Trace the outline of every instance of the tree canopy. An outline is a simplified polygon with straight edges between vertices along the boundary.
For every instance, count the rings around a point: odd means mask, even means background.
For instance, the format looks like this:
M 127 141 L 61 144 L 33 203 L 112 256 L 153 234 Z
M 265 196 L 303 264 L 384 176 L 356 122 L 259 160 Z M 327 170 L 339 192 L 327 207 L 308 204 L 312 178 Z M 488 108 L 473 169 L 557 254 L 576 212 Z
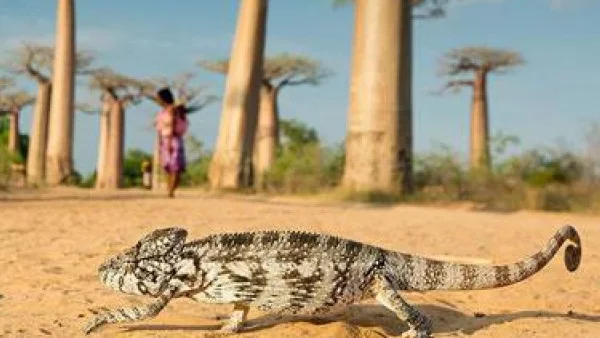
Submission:
M 52 73 L 53 64 L 55 52 L 54 47 L 37 44 L 25 43 L 18 48 L 10 53 L 10 55 L 3 63 L 3 67 L 9 72 L 16 75 L 25 75 L 30 76 L 40 81 L 49 81 Z M 92 70 L 90 68 L 95 58 L 88 52 L 82 51 L 76 53 L 76 64 L 75 68 L 78 73 L 88 73 Z
M 444 55 L 440 63 L 439 75 L 451 76 L 478 71 L 502 73 L 513 67 L 520 65 L 524 63 L 522 56 L 518 52 L 502 49 L 492 48 L 484 46 L 470 46 L 466 47 L 453 49 Z
M 191 83 L 197 76 L 194 72 L 183 72 L 171 77 L 161 77 L 154 79 L 145 81 L 145 97 L 155 101 L 155 92 L 162 87 L 168 87 L 172 90 L 175 97 L 176 103 L 184 105 L 187 113 L 191 113 L 199 111 L 203 109 L 209 104 L 214 102 L 219 98 L 215 95 L 209 94 L 207 92 L 207 86 L 201 85 L 195 85 Z
M 289 86 L 305 84 L 316 85 L 320 84 L 323 79 L 332 75 L 331 71 L 322 65 L 319 61 L 303 56 L 285 53 L 265 58 L 263 66 L 263 83 L 279 88 L 289 85 Z M 228 72 L 229 60 L 224 59 L 215 61 L 199 61 L 199 66 L 209 71 L 225 74 Z
M 126 101 L 137 101 L 141 98 L 147 85 L 144 81 L 139 80 L 122 74 L 108 68 L 102 68 L 92 71 L 91 74 L 89 84 L 90 89 L 98 90 L 107 93 L 113 97 L 113 99 L 120 99 Z
M 32 104 L 35 100 L 35 98 L 27 92 L 20 90 L 7 93 L 0 93 L 0 113 L 11 112 L 15 110 L 19 111 L 26 106 Z
M 461 48 L 454 49 L 445 54 L 440 61 L 438 75 L 443 76 L 447 76 L 451 78 L 442 89 L 440 92 L 448 90 L 455 92 L 459 91 L 463 87 L 472 87 L 474 83 L 473 79 L 459 78 L 464 74 L 477 72 L 502 74 L 507 72 L 511 68 L 524 64 L 524 60 L 519 52 L 482 46 L 470 46 Z
M 418 19 L 433 18 L 445 16 L 445 8 L 449 0 L 411 0 L 413 7 L 419 10 L 417 13 L 413 13 L 412 17 Z M 355 0 L 333 0 L 334 6 L 341 6 L 349 4 L 354 3 Z

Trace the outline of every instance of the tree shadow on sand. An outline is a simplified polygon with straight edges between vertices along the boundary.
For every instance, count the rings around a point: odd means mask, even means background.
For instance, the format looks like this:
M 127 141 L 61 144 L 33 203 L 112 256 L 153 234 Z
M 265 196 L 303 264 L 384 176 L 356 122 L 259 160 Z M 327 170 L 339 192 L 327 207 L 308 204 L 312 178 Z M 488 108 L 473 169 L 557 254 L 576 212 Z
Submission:
M 337 322 L 344 322 L 351 326 L 367 329 L 373 329 L 375 333 L 391 336 L 400 336 L 404 331 L 408 330 L 408 326 L 391 312 L 382 306 L 362 304 L 350 306 L 344 313 L 323 318 L 267 315 L 247 321 L 244 333 L 263 331 L 287 323 L 306 323 L 319 326 Z M 600 322 L 600 315 L 590 315 L 571 312 L 567 313 L 561 313 L 548 311 L 530 310 L 508 313 L 484 315 L 468 315 L 445 306 L 431 305 L 418 306 L 434 323 L 433 333 L 461 333 L 470 335 L 478 331 L 491 326 L 528 318 L 562 318 L 580 321 Z M 173 330 L 217 332 L 221 325 L 132 325 L 125 328 L 125 332 L 142 331 L 169 331 Z

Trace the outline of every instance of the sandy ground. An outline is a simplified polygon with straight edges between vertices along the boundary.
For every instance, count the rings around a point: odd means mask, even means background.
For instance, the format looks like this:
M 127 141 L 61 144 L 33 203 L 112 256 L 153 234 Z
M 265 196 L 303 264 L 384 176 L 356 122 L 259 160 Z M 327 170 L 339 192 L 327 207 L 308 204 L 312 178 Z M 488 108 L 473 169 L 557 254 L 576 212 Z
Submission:
M 559 255 L 541 272 L 527 281 L 502 289 L 478 291 L 410 293 L 405 296 L 435 321 L 435 337 L 463 336 L 484 337 L 600 337 L 600 217 L 568 214 L 521 212 L 505 214 L 473 212 L 467 210 L 411 206 L 382 207 L 272 198 L 214 196 L 185 190 L 174 201 L 140 191 L 130 191 L 111 196 L 74 190 L 54 190 L 47 192 L 26 192 L 0 195 L 0 336 L 21 337 L 40 336 L 81 337 L 80 329 L 91 314 L 89 309 L 143 303 L 149 300 L 120 294 L 104 288 L 96 278 L 96 267 L 108 256 L 135 243 L 140 236 L 156 228 L 174 225 L 186 226 L 192 239 L 219 231 L 244 231 L 264 229 L 300 229 L 334 234 L 400 251 L 436 256 L 441 255 L 487 259 L 495 263 L 512 262 L 541 248 L 562 224 L 575 224 L 583 239 L 584 257 L 578 272 L 568 274 Z M 350 307 L 347 312 L 331 321 L 283 320 L 275 324 L 266 324 L 257 311 L 250 311 L 252 322 L 264 327 L 239 335 L 243 337 L 369 337 L 400 336 L 407 326 L 382 307 L 373 302 Z M 118 337 L 216 337 L 221 318 L 229 313 L 231 307 L 200 304 L 182 299 L 173 301 L 159 316 L 149 321 L 127 325 L 113 325 L 102 330 L 95 336 Z

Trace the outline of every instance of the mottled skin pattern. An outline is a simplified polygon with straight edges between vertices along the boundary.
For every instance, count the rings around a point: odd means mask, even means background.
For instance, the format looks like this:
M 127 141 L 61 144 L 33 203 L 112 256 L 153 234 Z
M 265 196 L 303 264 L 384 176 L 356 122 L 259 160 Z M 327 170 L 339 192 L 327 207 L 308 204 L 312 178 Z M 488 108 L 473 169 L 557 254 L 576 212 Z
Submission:
M 172 298 L 187 297 L 201 302 L 234 304 L 234 311 L 228 323 L 221 329 L 226 332 L 236 332 L 242 329 L 248 307 L 255 307 L 274 314 L 324 315 L 341 310 L 350 304 L 373 297 L 409 324 L 410 330 L 404 335 L 414 337 L 430 337 L 432 325 L 427 318 L 403 299 L 399 292 L 405 290 L 467 290 L 495 288 L 512 284 L 530 277 L 546 265 L 566 240 L 572 241 L 565 251 L 565 265 L 569 271 L 576 271 L 581 257 L 581 246 L 579 236 L 574 228 L 567 225 L 560 229 L 542 250 L 512 265 L 473 265 L 439 261 L 392 251 L 361 243 L 332 236 L 300 232 L 268 232 L 220 234 L 185 243 L 187 232 L 179 227 L 157 230 L 145 236 L 133 247 L 100 265 L 99 274 L 102 283 L 113 289 L 129 294 L 151 296 L 157 300 L 146 306 L 108 310 L 90 320 L 84 329 L 86 335 L 104 324 L 136 321 L 156 316 Z

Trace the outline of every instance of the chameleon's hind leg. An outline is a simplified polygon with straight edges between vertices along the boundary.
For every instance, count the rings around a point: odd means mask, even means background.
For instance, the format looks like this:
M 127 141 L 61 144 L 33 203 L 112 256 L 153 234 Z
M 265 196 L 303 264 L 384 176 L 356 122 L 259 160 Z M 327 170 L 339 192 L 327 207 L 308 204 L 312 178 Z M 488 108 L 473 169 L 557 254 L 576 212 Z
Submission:
M 233 312 L 228 322 L 222 327 L 220 331 L 224 333 L 232 333 L 239 332 L 242 328 L 246 319 L 249 308 L 248 306 L 240 303 L 235 303 Z
M 399 293 L 394 287 L 384 280 L 379 287 L 375 298 L 381 304 L 396 314 L 399 318 L 407 323 L 410 327 L 409 331 L 403 333 L 402 337 L 426 338 L 431 337 L 431 321 L 424 315 L 415 308 L 409 304 L 401 297 Z

